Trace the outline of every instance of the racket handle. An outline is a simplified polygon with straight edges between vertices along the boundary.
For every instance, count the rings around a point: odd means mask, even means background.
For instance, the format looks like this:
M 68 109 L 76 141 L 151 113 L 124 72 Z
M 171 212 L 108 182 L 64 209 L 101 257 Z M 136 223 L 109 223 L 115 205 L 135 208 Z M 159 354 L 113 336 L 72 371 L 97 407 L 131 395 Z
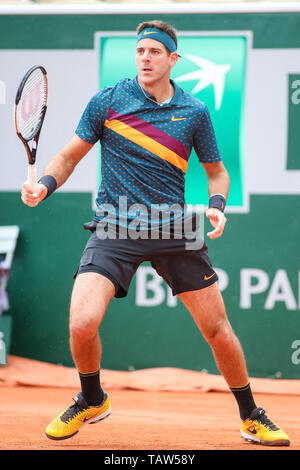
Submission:
M 35 185 L 36 183 L 37 178 L 36 174 L 36 165 L 34 164 L 29 164 L 28 167 L 28 181 L 30 185 Z

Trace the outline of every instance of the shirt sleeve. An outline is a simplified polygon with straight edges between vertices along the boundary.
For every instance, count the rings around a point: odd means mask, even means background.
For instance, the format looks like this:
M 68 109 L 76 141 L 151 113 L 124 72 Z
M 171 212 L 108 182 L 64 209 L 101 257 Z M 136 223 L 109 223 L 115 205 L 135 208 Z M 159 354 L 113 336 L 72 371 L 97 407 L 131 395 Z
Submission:
M 96 143 L 102 137 L 103 127 L 105 121 L 111 98 L 111 88 L 107 88 L 94 95 L 89 102 L 86 107 L 82 115 L 78 125 L 75 132 L 77 135 L 85 141 L 92 144 Z
M 202 114 L 201 118 L 197 123 L 194 135 L 193 141 L 193 145 L 200 162 L 208 163 L 221 161 L 222 157 L 218 147 L 216 138 L 209 111 L 206 105 L 204 105 L 204 110 Z

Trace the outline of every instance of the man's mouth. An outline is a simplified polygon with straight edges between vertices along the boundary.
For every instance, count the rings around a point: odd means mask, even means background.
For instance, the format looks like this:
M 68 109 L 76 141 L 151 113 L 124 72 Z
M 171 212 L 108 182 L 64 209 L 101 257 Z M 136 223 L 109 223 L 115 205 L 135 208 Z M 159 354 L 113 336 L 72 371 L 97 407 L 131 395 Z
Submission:
M 146 67 L 141 70 L 144 72 L 152 72 L 152 69 L 148 67 Z

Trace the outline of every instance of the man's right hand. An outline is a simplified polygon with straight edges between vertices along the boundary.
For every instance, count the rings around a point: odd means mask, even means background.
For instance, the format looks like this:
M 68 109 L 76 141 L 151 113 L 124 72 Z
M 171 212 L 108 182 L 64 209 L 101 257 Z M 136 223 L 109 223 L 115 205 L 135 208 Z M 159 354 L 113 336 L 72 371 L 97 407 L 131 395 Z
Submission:
M 35 183 L 34 186 L 27 181 L 22 185 L 21 198 L 24 204 L 28 205 L 30 207 L 34 207 L 38 205 L 47 195 L 48 191 L 47 187 L 43 184 L 39 183 Z

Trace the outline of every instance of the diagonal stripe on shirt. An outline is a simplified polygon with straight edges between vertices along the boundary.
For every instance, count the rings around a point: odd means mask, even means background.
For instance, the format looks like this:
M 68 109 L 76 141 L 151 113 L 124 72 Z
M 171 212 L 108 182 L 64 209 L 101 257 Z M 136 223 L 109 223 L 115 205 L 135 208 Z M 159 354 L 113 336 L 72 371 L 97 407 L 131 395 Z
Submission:
M 107 116 L 107 119 L 104 125 L 120 135 L 139 145 L 159 157 L 169 162 L 186 173 L 188 160 L 190 152 L 186 147 L 175 139 L 164 132 L 158 129 L 154 126 L 142 120 L 131 114 L 129 115 L 121 115 L 110 109 Z

